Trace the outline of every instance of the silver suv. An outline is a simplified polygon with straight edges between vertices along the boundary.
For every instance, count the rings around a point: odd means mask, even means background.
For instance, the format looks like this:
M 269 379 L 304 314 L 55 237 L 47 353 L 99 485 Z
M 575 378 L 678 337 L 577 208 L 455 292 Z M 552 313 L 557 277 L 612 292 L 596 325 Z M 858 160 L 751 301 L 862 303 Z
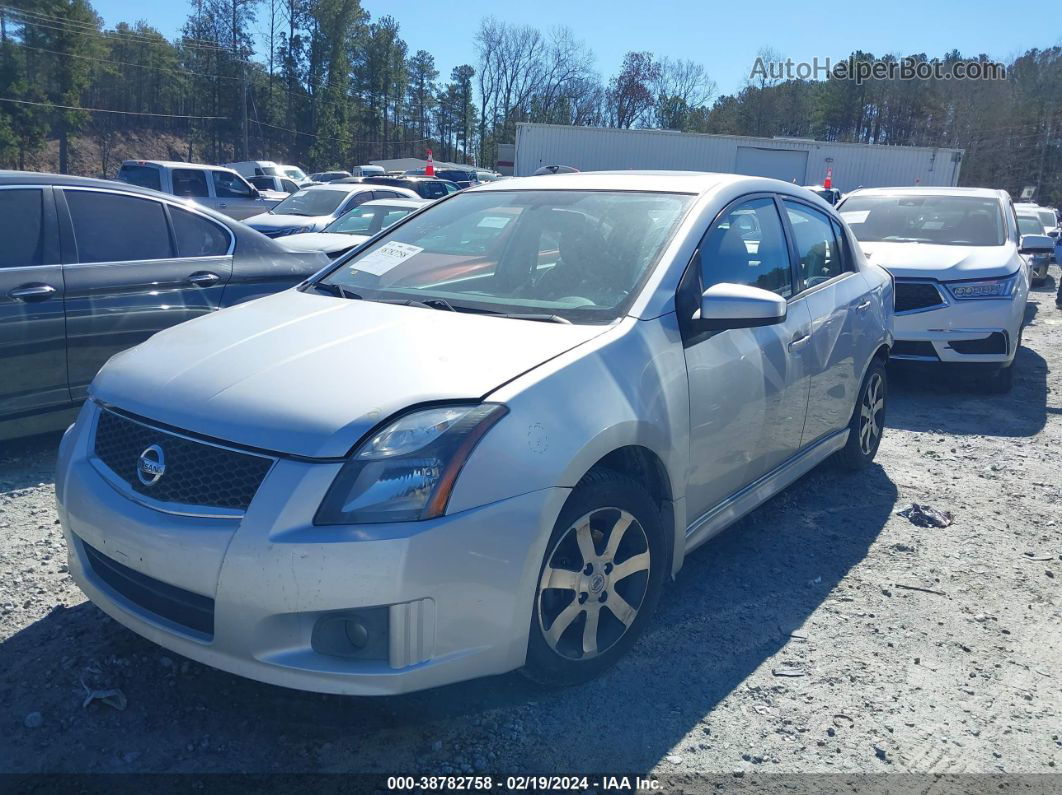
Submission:
M 241 220 L 267 211 L 281 201 L 285 194 L 269 191 L 264 193 L 250 184 L 234 170 L 225 167 L 172 161 L 126 160 L 122 164 L 117 175 L 117 180 L 183 198 L 191 199 L 201 205 L 215 210 L 236 220 Z
M 351 694 L 397 693 L 520 668 L 535 680 L 567 684 L 593 676 L 618 658 L 645 627 L 666 579 L 676 575 L 689 552 L 829 457 L 854 470 L 870 464 L 882 436 L 893 299 L 890 275 L 867 262 L 833 208 L 803 188 L 768 179 L 716 174 L 584 174 L 512 179 L 458 193 L 407 217 L 296 289 L 192 321 L 111 360 L 92 384 L 91 399 L 62 441 L 56 488 L 74 578 L 90 599 L 118 621 L 167 648 L 222 669 L 283 686 Z

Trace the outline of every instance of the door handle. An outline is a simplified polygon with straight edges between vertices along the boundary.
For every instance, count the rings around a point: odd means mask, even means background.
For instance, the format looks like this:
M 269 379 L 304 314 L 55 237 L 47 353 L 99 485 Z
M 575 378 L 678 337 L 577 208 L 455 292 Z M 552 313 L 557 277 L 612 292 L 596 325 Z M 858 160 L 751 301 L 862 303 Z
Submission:
M 8 294 L 12 299 L 26 301 L 42 301 L 47 299 L 56 292 L 56 287 L 46 284 L 27 284 L 10 290 Z
M 196 286 L 203 287 L 211 286 L 220 280 L 220 276 L 215 273 L 207 271 L 202 271 L 191 274 L 188 278 L 189 282 Z
M 218 207 L 224 208 L 228 206 L 228 204 L 226 203 L 219 203 Z
M 855 307 L 857 311 L 864 311 L 868 309 L 871 305 L 870 299 L 867 299 Z
M 810 339 L 810 334 L 802 334 L 794 337 L 788 344 L 788 351 L 793 352 L 800 350 Z

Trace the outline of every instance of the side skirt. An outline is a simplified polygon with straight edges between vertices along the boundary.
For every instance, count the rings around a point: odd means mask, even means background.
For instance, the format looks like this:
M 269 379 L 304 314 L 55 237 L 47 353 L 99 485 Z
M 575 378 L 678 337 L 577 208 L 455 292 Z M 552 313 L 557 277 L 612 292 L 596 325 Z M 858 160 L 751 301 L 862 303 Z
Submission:
M 849 430 L 845 428 L 823 438 L 804 450 L 799 452 L 749 485 L 727 498 L 693 522 L 686 530 L 686 553 L 690 552 L 787 487 L 847 444 Z

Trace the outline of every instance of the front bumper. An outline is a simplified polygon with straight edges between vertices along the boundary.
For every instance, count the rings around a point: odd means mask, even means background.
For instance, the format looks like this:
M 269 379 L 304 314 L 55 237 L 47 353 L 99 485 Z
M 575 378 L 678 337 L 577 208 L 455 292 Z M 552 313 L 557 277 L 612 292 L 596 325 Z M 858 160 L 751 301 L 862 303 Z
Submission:
M 286 687 L 324 692 L 367 695 L 400 693 L 513 670 L 524 663 L 534 592 L 546 543 L 568 489 L 541 490 L 425 522 L 332 527 L 313 527 L 312 517 L 340 464 L 278 460 L 241 519 L 190 517 L 164 513 L 128 499 L 103 478 L 90 458 L 96 407 L 90 402 L 62 441 L 56 486 L 59 514 L 68 545 L 70 573 L 87 596 L 111 617 L 153 642 L 205 664 L 246 677 Z M 133 576 L 196 596 L 204 605 L 213 599 L 212 632 L 195 631 L 146 608 L 144 599 L 129 598 L 88 555 L 93 549 Z M 314 633 L 322 621 L 368 608 L 386 615 L 384 652 L 373 659 L 358 659 L 321 652 Z
M 908 312 L 897 312 L 894 316 L 895 349 L 890 358 L 903 360 L 948 362 L 1009 364 L 1015 356 L 1024 318 L 1027 289 L 1022 289 L 1009 299 L 968 300 L 960 301 L 949 298 L 947 303 L 933 308 Z M 998 339 L 999 334 L 1006 340 L 996 353 L 966 353 L 960 351 L 978 348 L 972 342 L 989 343 L 989 338 Z

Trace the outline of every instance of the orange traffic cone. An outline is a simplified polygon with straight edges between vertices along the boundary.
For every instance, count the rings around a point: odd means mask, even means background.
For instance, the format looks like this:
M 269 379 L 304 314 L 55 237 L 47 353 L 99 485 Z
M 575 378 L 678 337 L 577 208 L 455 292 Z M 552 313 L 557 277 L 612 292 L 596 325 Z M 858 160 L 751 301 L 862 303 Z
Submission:
M 429 148 L 427 151 L 427 162 L 425 170 L 425 174 L 428 176 L 435 176 L 434 164 L 432 152 Z
M 830 189 L 832 186 L 832 167 L 828 167 L 823 185 L 824 189 Z

